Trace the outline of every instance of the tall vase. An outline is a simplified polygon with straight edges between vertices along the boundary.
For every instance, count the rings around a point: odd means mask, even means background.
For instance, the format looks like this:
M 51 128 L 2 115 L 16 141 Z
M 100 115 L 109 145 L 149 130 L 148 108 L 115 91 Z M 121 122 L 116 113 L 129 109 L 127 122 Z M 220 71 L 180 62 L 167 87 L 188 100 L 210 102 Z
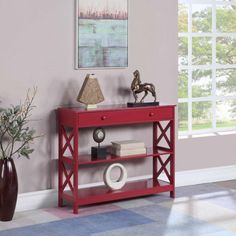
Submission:
M 13 159 L 9 158 L 7 159 L 0 159 L 0 221 L 11 221 L 13 217 L 15 210 L 16 203 L 17 199 L 18 189 L 17 175 L 15 165 Z

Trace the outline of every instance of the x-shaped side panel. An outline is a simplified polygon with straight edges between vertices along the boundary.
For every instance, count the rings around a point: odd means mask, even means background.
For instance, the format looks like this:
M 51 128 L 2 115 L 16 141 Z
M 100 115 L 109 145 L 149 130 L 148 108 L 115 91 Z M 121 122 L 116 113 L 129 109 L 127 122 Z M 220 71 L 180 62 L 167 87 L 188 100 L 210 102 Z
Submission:
M 159 121 L 157 124 L 161 131 L 161 133 L 157 140 L 157 145 L 163 137 L 164 137 L 166 141 L 169 146 L 170 149 L 171 147 L 171 143 L 166 133 L 170 127 L 171 123 L 171 122 L 168 123 L 164 129 L 163 128 L 161 124 L 160 123 Z
M 63 126 L 62 129 L 62 133 L 64 137 L 66 142 L 62 150 L 62 154 L 64 154 L 64 153 L 67 148 L 68 147 L 69 147 L 72 157 L 74 153 L 74 152 L 72 147 L 70 143 L 71 141 L 74 136 L 74 130 L 72 130 L 68 138 L 67 134 Z
M 69 173 L 68 173 L 66 168 L 64 164 L 62 165 L 63 167 L 63 171 L 66 179 L 62 186 L 62 190 L 64 190 L 67 184 L 68 184 L 72 192 L 73 192 L 74 188 L 73 187 L 70 179 L 73 173 L 73 169 L 71 169 Z
M 157 177 L 164 171 L 166 175 L 170 182 L 171 182 L 171 178 L 172 179 L 167 169 L 167 165 L 170 161 L 171 160 L 171 156 L 168 157 L 165 161 L 164 163 L 159 155 L 158 158 L 158 159 L 161 165 L 161 167 L 157 173 Z

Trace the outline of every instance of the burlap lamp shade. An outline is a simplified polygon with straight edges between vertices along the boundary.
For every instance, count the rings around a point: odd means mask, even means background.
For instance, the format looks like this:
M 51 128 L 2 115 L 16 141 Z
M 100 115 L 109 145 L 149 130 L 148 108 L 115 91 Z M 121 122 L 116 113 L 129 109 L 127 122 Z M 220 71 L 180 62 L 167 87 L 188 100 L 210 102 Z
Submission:
M 86 104 L 87 108 L 88 109 L 92 108 L 96 108 L 96 104 L 101 102 L 104 101 L 104 97 L 103 95 L 97 79 L 94 75 L 95 74 L 87 74 L 80 91 L 78 97 L 77 96 L 77 101 L 82 102 L 80 103 Z

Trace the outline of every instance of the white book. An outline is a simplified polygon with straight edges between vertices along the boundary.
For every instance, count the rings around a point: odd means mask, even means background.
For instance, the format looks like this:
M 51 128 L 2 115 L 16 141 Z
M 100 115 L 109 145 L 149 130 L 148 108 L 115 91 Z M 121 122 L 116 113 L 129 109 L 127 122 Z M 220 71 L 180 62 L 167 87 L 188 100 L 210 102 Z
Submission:
M 118 149 L 124 150 L 131 149 L 138 149 L 145 148 L 145 143 L 140 141 L 132 140 L 124 140 L 122 141 L 114 141 L 110 143 L 112 143 L 112 147 Z
M 113 148 L 112 150 L 112 154 L 116 156 L 121 156 L 119 157 L 124 156 L 137 155 L 146 154 L 146 148 L 130 149 L 125 150 L 117 149 Z

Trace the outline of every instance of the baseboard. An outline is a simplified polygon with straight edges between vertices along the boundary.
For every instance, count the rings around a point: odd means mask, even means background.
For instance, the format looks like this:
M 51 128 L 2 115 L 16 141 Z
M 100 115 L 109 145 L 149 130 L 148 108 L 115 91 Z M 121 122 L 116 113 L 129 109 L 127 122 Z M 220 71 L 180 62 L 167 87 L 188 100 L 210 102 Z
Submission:
M 236 165 L 232 166 L 228 166 L 211 168 L 194 170 L 176 172 L 176 187 L 183 186 L 214 182 L 230 180 L 236 179 Z M 23 211 L 57 206 L 57 192 L 56 188 L 51 190 L 46 190 L 19 194 L 17 202 L 16 211 Z M 94 183 L 81 185 L 80 188 L 85 188 L 103 185 L 103 181 L 98 183 Z M 142 176 L 130 178 L 127 180 L 132 181 L 149 178 L 152 176 Z M 165 180 L 164 174 L 161 179 Z
M 16 211 L 23 211 L 32 210 L 36 209 L 53 207 L 57 205 L 57 190 L 55 189 L 51 189 L 53 190 L 46 190 L 31 192 L 19 194 L 18 197 L 16 207 Z
M 207 183 L 208 183 L 231 180 L 236 180 L 236 165 L 232 165 L 234 166 L 227 166 L 211 168 L 201 169 L 196 170 L 184 171 L 176 172 L 176 187 L 183 186 L 193 185 Z

